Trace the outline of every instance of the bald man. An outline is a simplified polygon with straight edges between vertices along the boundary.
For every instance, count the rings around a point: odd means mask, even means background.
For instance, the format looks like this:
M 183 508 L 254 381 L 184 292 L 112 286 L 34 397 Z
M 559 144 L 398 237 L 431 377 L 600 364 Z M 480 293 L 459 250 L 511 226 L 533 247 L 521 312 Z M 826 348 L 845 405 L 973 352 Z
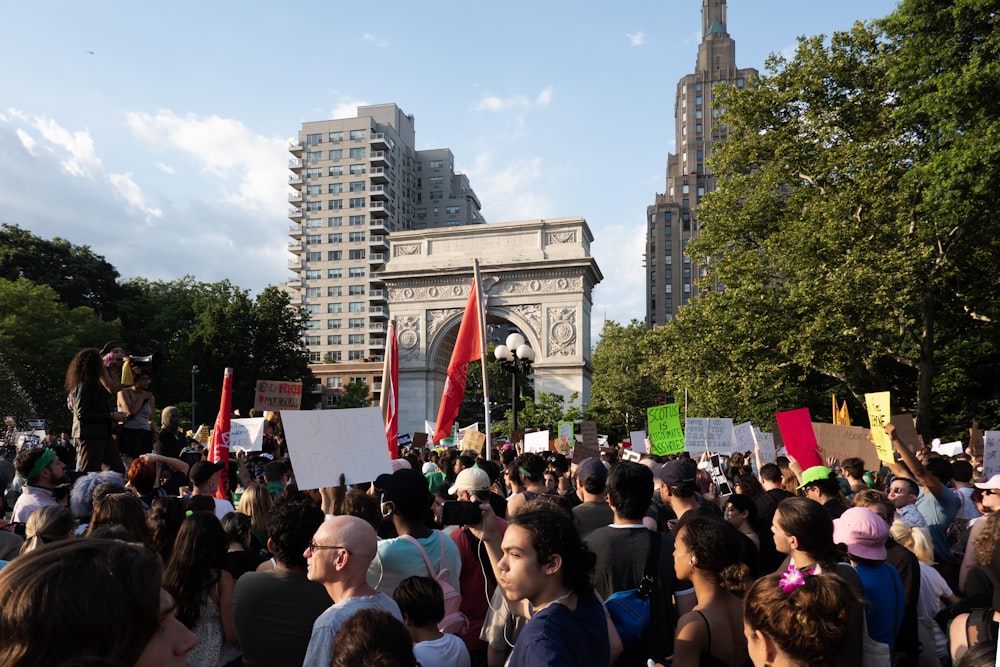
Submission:
M 316 532 L 305 554 L 308 564 L 307 576 L 310 580 L 322 583 L 335 603 L 319 616 L 314 623 L 303 667 L 327 667 L 331 662 L 331 645 L 342 624 L 361 609 L 370 608 L 387 612 L 402 621 L 400 610 L 392 598 L 368 585 L 366 578 L 368 569 L 377 552 L 377 536 L 370 524 L 360 518 L 345 515 L 328 517 Z

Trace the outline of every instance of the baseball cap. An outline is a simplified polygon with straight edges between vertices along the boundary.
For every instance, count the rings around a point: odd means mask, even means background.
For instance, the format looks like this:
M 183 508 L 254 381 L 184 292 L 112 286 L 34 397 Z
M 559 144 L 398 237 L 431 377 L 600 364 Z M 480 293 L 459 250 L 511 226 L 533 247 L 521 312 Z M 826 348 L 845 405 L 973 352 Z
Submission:
M 833 521 L 834 527 L 833 538 L 835 543 L 844 543 L 847 547 L 848 553 L 857 557 L 872 560 L 885 560 L 887 555 L 885 546 L 889 532 L 889 528 L 885 521 L 869 508 L 863 507 L 853 507 L 846 510 L 841 517 Z
M 396 471 L 391 474 L 383 474 L 378 476 L 374 483 L 376 489 L 382 492 L 385 501 L 392 501 L 397 507 L 418 507 L 423 508 L 429 505 L 430 497 L 428 490 L 428 481 L 421 472 L 408 467 Z
M 590 457 L 585 459 L 578 464 L 576 475 L 578 480 L 582 482 L 590 478 L 595 477 L 601 479 L 606 479 L 608 470 L 604 463 L 595 457 Z
M 831 478 L 832 471 L 827 466 L 817 465 L 806 469 L 802 474 L 802 480 L 798 488 L 801 489 L 817 481 Z
M 663 466 L 660 473 L 661 479 L 663 483 L 670 487 L 678 486 L 684 483 L 694 483 L 696 476 L 696 470 L 693 464 L 689 460 L 683 459 L 677 459 L 666 462 Z
M 223 469 L 224 465 L 220 463 L 214 463 L 206 461 L 199 461 L 190 467 L 189 475 L 189 479 L 195 486 L 199 486 L 207 481 L 216 473 Z
M 460 491 L 488 491 L 491 485 L 488 474 L 483 470 L 476 467 L 463 469 L 457 476 L 455 482 L 448 490 L 449 495 L 455 495 Z
M 985 482 L 975 483 L 975 487 L 979 489 L 988 490 L 993 490 L 1000 489 L 1000 474 L 996 474 L 991 477 Z

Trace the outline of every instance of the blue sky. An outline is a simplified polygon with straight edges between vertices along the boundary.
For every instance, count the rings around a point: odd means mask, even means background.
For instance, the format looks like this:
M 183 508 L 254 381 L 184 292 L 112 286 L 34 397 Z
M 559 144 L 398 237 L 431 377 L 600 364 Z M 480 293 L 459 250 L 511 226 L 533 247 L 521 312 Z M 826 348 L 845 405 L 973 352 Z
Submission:
M 693 70 L 700 33 L 700 0 L 481 2 L 209 2 L 134 3 L 98 2 L 5 2 L 0 9 L 0 222 L 16 223 L 47 239 L 58 235 L 106 257 L 127 278 L 174 279 L 189 273 L 204 281 L 227 279 L 254 292 L 288 279 L 287 146 L 303 122 L 353 115 L 357 105 L 394 102 L 415 118 L 417 149 L 451 147 L 458 170 L 467 173 L 490 222 L 579 215 L 587 219 L 596 238 L 592 250 L 606 279 L 594 292 L 593 329 L 598 332 L 604 317 L 621 322 L 644 318 L 644 210 L 664 188 L 666 154 L 674 149 L 674 96 L 677 79 Z M 761 68 L 769 52 L 791 52 L 798 35 L 828 34 L 892 12 L 896 0 L 843 0 L 838 3 L 734 0 L 728 6 L 728 30 L 736 41 L 738 66 Z

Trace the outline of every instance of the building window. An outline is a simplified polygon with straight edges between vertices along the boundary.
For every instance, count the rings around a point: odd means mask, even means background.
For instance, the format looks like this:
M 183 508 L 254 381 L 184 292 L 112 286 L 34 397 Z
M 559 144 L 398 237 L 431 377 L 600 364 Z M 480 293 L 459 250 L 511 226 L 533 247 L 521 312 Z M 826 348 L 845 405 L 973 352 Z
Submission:
M 342 319 L 327 319 L 328 329 L 340 329 L 342 324 Z
M 319 178 L 322 177 L 322 168 L 307 168 L 305 175 L 307 179 Z
M 327 313 L 339 313 L 343 312 L 343 304 L 338 302 L 332 303 L 327 303 Z
M 665 236 L 670 236 L 672 232 L 672 228 L 671 226 L 668 226 L 664 227 L 664 232 Z
M 442 168 L 444 164 L 443 161 L 439 160 L 434 160 L 429 162 L 429 165 L 428 165 L 430 169 L 438 169 Z
M 342 335 L 327 335 L 327 345 L 338 345 L 342 344 Z
M 307 145 L 314 145 L 322 142 L 322 134 L 307 134 L 306 141 Z
M 349 318 L 349 329 L 361 329 L 365 328 L 365 318 Z
M 696 92 L 700 92 L 702 89 L 702 82 L 696 82 L 695 85 L 695 90 Z
M 306 162 L 313 162 L 322 160 L 322 151 L 310 151 L 306 153 Z
M 685 267 L 682 271 L 682 276 L 685 280 L 689 280 L 691 276 L 691 271 L 689 267 Z
M 328 175 L 334 177 L 338 177 L 343 175 L 343 167 L 339 165 L 335 166 L 330 166 L 328 170 Z
M 457 214 L 461 211 L 459 206 L 449 206 L 445 208 L 446 214 L 453 215 Z
M 366 233 L 362 231 L 356 232 L 349 232 L 349 242 L 364 242 L 366 237 Z
M 665 274 L 665 280 L 667 281 L 671 281 L 672 279 L 672 269 L 668 268 L 669 269 L 665 269 L 664 276 Z
M 365 192 L 365 181 L 354 181 L 349 184 L 349 192 Z
M 349 136 L 350 140 L 362 140 L 366 138 L 366 130 L 361 129 L 359 130 L 351 130 Z
M 351 296 L 359 296 L 365 294 L 365 285 L 350 285 L 349 287 L 348 294 Z
M 665 286 L 665 293 L 672 293 L 672 284 L 668 282 Z
M 310 234 L 306 236 L 305 241 L 307 245 L 320 244 L 322 237 L 318 234 L 314 235 Z
M 328 201 L 328 209 L 333 210 L 339 210 L 343 208 L 343 199 L 333 199 Z
M 350 302 L 349 305 L 348 312 L 358 313 L 365 312 L 365 302 Z
M 327 297 L 338 297 L 342 296 L 342 286 L 327 286 Z
M 703 126 L 701 123 L 697 123 L 696 126 L 696 133 L 700 135 L 703 131 Z
M 339 250 L 335 251 L 327 251 L 327 261 L 340 261 L 342 258 L 342 251 Z
M 366 148 L 362 147 L 356 148 L 351 148 L 349 152 L 349 158 L 362 158 L 366 156 Z
M 702 119 L 703 117 L 703 113 L 701 109 L 697 109 L 695 113 L 695 118 L 698 119 Z
M 672 264 L 672 255 L 666 255 L 665 258 L 665 264 L 669 266 L 670 265 Z
M 339 160 L 343 158 L 343 149 L 336 149 L 328 151 L 328 160 Z
M 319 314 L 319 304 L 307 304 L 305 309 L 307 313 L 312 314 Z
M 306 228 L 317 228 L 322 226 L 322 218 L 306 218 Z
M 683 291 L 686 293 L 690 293 L 691 291 L 691 287 L 690 283 L 684 283 L 683 287 Z
M 736 85 L 739 89 L 740 88 L 744 87 L 744 78 L 740 77 L 739 76 L 736 80 Z
M 348 350 L 348 361 L 362 361 L 365 355 L 365 350 Z
M 327 270 L 327 279 L 338 279 L 342 277 L 343 272 L 343 268 L 332 268 Z
M 364 226 L 365 222 L 365 215 L 353 215 L 349 217 L 349 226 Z
M 351 278 L 364 277 L 366 273 L 365 268 L 358 267 L 348 268 L 348 276 Z
M 341 388 L 343 383 L 341 377 L 328 377 L 326 380 L 326 384 L 327 388 L 334 389 Z
M 339 351 L 334 351 L 326 353 L 326 357 L 329 361 L 334 363 L 342 361 L 342 353 Z
M 358 250 L 349 250 L 349 259 L 352 260 L 365 259 L 366 255 L 366 252 L 363 248 Z
M 696 106 L 698 106 L 702 105 L 702 96 L 698 94 L 695 98 L 695 102 Z
M 665 251 L 672 251 L 672 240 L 668 239 L 665 240 L 665 245 L 664 247 Z
M 670 309 L 672 308 L 672 297 L 666 297 L 664 301 L 665 308 Z
M 316 262 L 321 261 L 322 257 L 322 253 L 319 251 L 312 251 L 306 253 L 306 262 Z
M 320 324 L 319 320 L 313 320 L 311 319 L 306 321 L 305 329 L 310 330 L 315 330 L 320 328 Z
M 689 192 L 689 185 L 687 184 L 683 184 L 682 187 L 682 194 L 688 194 Z
M 441 176 L 433 176 L 429 178 L 429 182 L 432 186 L 437 185 L 441 185 L 443 182 L 443 177 Z
M 343 192 L 343 183 L 329 183 L 328 186 L 328 194 L 339 194 Z
M 349 203 L 349 207 L 353 209 L 358 208 L 365 208 L 366 204 L 366 198 L 362 197 L 360 198 L 350 198 Z
M 309 362 L 312 363 L 318 363 L 320 360 L 320 354 L 317 350 L 317 352 L 309 352 Z
M 702 198 L 705 194 L 705 187 L 700 185 L 697 189 L 697 195 Z
M 342 233 L 332 233 L 328 235 L 328 243 L 342 243 Z
M 429 196 L 430 200 L 439 200 L 443 199 L 443 192 L 441 191 L 432 191 Z
M 330 132 L 328 136 L 330 142 L 339 142 L 343 141 L 343 131 L 336 131 L 334 132 Z
M 320 336 L 310 335 L 305 337 L 305 344 L 308 346 L 320 345 Z
M 365 334 L 352 334 L 348 336 L 348 344 L 355 345 L 363 345 L 365 342 Z
M 311 212 L 319 211 L 322 207 L 322 202 L 318 201 L 308 202 L 307 201 L 305 210 Z
M 321 277 L 321 271 L 317 269 L 312 269 L 305 272 L 305 276 L 306 280 L 319 280 Z
M 328 227 L 342 227 L 342 217 L 340 216 L 328 217 Z
M 366 171 L 365 165 L 361 164 L 352 164 L 349 168 L 349 173 L 352 175 L 360 175 L 365 173 Z

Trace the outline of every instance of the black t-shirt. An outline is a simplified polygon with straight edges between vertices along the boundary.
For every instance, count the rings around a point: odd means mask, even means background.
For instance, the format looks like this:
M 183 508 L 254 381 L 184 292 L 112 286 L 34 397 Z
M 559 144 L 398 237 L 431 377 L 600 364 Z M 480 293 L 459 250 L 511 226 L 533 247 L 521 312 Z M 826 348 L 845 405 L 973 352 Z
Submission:
M 173 431 L 164 428 L 160 431 L 155 448 L 156 453 L 171 458 L 179 458 L 181 450 L 186 446 L 186 439 L 184 435 L 178 431 Z

